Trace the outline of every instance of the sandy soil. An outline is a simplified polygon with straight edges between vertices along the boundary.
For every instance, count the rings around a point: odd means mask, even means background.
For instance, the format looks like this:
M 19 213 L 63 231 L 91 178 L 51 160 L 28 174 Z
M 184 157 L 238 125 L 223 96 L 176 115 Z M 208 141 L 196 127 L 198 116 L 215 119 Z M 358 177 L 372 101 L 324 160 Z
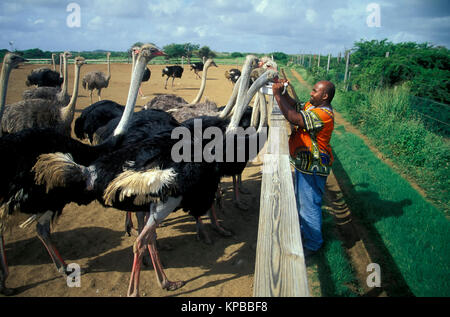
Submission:
M 33 225 L 25 229 L 14 227 L 5 235 L 10 274 L 6 286 L 17 289 L 17 296 L 126 296 L 132 262 L 132 247 L 135 237 L 128 237 L 124 232 L 124 212 L 111 208 L 104 208 L 96 202 L 86 206 L 71 204 L 66 207 L 53 232 L 54 239 L 61 254 L 67 263 L 76 263 L 88 272 L 81 277 L 81 287 L 68 287 L 65 279 L 56 270 L 44 247 L 36 237 Z M 204 220 L 215 244 L 209 245 L 196 239 L 195 223 L 191 217 L 181 210 L 171 214 L 157 231 L 162 261 L 170 280 L 187 280 L 187 285 L 173 292 L 163 291 L 157 283 L 152 267 L 145 268 L 141 274 L 141 296 L 178 296 L 245 297 L 252 296 L 252 288 L 258 224 L 261 172 L 261 162 L 254 162 L 244 171 L 243 182 L 251 194 L 241 195 L 242 200 L 250 207 L 246 212 L 235 207 L 232 201 L 232 178 L 223 179 L 224 203 L 224 212 L 219 214 L 223 225 L 235 233 L 231 238 L 223 238 L 210 229 L 209 220 Z M 152 72 L 151 80 L 143 84 L 142 89 L 147 98 L 138 97 L 137 110 L 157 94 L 174 93 L 190 101 L 194 98 L 200 85 L 200 80 L 186 67 L 182 78 L 175 80 L 173 89 L 169 79 L 168 90 L 164 89 L 165 78 L 160 77 L 162 66 L 149 65 Z M 232 66 L 210 67 L 204 97 L 214 101 L 220 106 L 225 105 L 232 90 L 232 85 L 224 76 L 224 72 Z M 124 64 L 111 64 L 112 77 L 109 87 L 102 92 L 103 99 L 110 99 L 125 105 L 129 83 L 131 66 Z M 21 93 L 26 89 L 25 78 L 36 65 L 24 65 L 12 72 L 7 97 L 7 104 L 21 100 Z M 80 87 L 80 92 L 75 115 L 77 117 L 82 109 L 90 104 L 89 92 Z M 81 71 L 81 76 L 92 70 L 106 71 L 106 65 L 84 65 Z M 73 65 L 69 65 L 69 88 L 71 92 L 73 81 Z

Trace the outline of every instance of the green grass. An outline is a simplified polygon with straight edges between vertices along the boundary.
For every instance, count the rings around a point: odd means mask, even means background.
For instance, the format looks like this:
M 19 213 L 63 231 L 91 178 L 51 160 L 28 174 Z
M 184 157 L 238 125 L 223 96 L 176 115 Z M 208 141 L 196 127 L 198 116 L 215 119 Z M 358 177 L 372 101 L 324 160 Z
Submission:
M 322 249 L 315 255 L 306 261 L 307 267 L 314 267 L 308 271 L 308 277 L 312 285 L 312 296 L 319 297 L 355 297 L 361 294 L 354 271 L 337 235 L 333 216 L 324 210 L 323 219 L 323 232 L 324 244 Z M 315 281 L 319 281 L 320 286 L 316 286 Z
M 350 208 L 363 222 L 373 240 L 381 252 L 378 259 L 381 269 L 400 274 L 397 278 L 404 281 L 411 292 L 417 296 L 450 296 L 450 283 L 448 278 L 450 259 L 450 224 L 442 212 L 429 203 L 411 187 L 409 183 L 374 155 L 361 139 L 350 133 L 343 131 L 343 127 L 338 127 L 336 131 L 341 133 L 334 133 L 331 144 L 335 153 L 336 159 L 334 170 L 337 178 L 348 182 L 345 186 L 351 188 L 345 199 Z M 405 295 L 407 291 L 401 285 L 390 293 L 399 296 Z

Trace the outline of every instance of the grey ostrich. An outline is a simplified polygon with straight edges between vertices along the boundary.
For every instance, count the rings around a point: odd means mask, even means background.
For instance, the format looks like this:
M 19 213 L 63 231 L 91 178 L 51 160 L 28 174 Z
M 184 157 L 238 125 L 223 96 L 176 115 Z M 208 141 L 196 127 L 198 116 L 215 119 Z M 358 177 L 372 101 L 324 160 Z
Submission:
M 101 98 L 101 90 L 108 87 L 111 76 L 110 67 L 110 57 L 111 53 L 107 52 L 107 72 L 106 76 L 102 71 L 95 71 L 87 73 L 83 78 L 82 83 L 84 89 L 88 89 L 90 92 L 91 104 L 92 102 L 92 94 L 94 89 L 97 89 L 98 93 L 98 98 L 100 102 Z
M 58 102 L 62 105 L 66 105 L 70 102 L 70 97 L 68 94 L 68 72 L 67 59 L 73 55 L 66 51 L 60 55 L 63 60 L 64 72 L 63 80 L 62 89 L 58 87 L 39 87 L 25 90 L 22 95 L 23 99 L 46 99 Z
M 78 94 L 80 71 L 81 66 L 85 63 L 85 59 L 81 57 L 75 57 L 75 79 L 72 97 L 66 106 L 62 107 L 60 103 L 54 100 L 42 99 L 28 99 L 12 104 L 5 106 L 4 114 L 2 120 L 2 129 L 4 133 L 14 133 L 27 128 L 53 128 L 63 134 L 70 136 L 71 132 L 71 124 L 73 120 L 75 107 Z
M 8 82 L 11 71 L 15 68 L 21 63 L 25 62 L 27 60 L 19 56 L 11 53 L 7 53 L 4 58 L 3 65 L 0 76 L 1 89 L 0 92 L 0 118 L 2 118 L 5 109 L 6 99 L 6 94 Z M 2 122 L 0 119 L 0 137 L 3 135 Z M 0 247 L 2 247 L 1 242 Z

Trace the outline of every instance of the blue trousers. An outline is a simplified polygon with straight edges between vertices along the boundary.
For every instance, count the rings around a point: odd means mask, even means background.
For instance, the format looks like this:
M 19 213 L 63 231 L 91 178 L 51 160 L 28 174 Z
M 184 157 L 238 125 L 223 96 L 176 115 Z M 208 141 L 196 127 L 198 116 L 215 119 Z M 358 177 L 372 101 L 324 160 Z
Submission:
M 302 236 L 303 247 L 315 252 L 322 246 L 323 242 L 321 227 L 322 227 L 322 200 L 327 177 L 325 176 L 313 175 L 305 174 L 295 170 L 295 191 L 297 207 L 299 216 L 300 228 Z

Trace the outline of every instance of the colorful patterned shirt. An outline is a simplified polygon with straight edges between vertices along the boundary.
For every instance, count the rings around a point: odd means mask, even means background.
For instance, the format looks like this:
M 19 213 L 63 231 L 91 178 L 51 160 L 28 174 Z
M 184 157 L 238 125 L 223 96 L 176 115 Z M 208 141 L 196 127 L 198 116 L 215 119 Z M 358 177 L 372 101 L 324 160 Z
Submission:
M 315 171 L 317 175 L 327 176 L 330 172 L 333 161 L 333 156 L 331 146 L 329 144 L 334 126 L 334 114 L 332 109 L 324 107 L 315 107 L 308 102 L 304 104 L 297 103 L 297 112 L 300 113 L 305 124 L 305 129 L 295 126 L 289 140 L 290 160 L 294 167 L 301 172 L 311 174 Z

